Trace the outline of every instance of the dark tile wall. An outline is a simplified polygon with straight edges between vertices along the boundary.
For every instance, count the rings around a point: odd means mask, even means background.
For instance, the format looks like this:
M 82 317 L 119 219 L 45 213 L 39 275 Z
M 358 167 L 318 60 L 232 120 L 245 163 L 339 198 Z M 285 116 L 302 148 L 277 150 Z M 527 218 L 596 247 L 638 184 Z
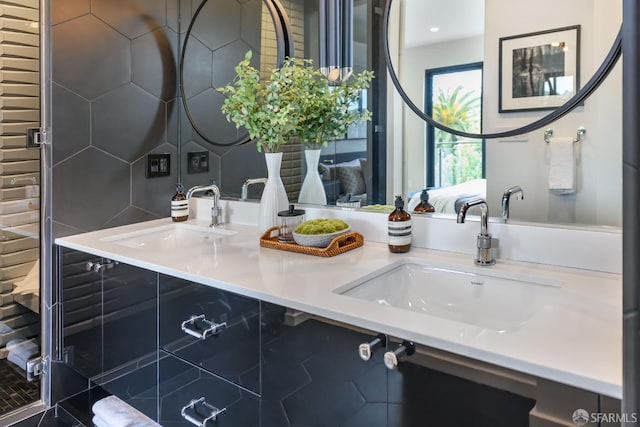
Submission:
M 109 0 L 52 0 L 52 27 L 53 195 L 54 236 L 58 236 L 168 216 L 170 199 L 178 179 L 178 146 L 176 102 L 177 92 L 177 63 L 180 0 L 129 0 L 116 2 Z M 145 179 L 145 156 L 149 153 L 170 152 L 172 163 L 171 177 Z
M 170 199 L 180 178 L 186 188 L 215 181 L 225 196 L 239 197 L 244 179 L 267 176 L 263 154 L 257 152 L 254 143 L 232 148 L 228 144 L 244 137 L 219 112 L 223 97 L 214 90 L 233 79 L 233 68 L 250 48 L 256 52 L 254 60 L 259 65 L 262 0 L 209 0 L 195 22 L 185 57 L 185 94 L 193 120 L 209 140 L 227 146 L 213 146 L 196 132 L 187 118 L 179 94 L 179 54 L 189 22 L 200 2 L 189 0 L 125 0 L 117 2 L 109 0 L 52 0 L 53 204 L 54 233 L 56 237 L 168 216 Z M 145 160 L 148 153 L 171 153 L 171 176 L 145 179 Z M 188 174 L 187 152 L 209 152 L 209 172 Z M 301 174 L 302 156 L 297 154 L 282 166 Z M 297 199 L 300 182 L 291 179 L 291 200 Z M 256 185 L 249 197 L 258 198 L 263 189 Z

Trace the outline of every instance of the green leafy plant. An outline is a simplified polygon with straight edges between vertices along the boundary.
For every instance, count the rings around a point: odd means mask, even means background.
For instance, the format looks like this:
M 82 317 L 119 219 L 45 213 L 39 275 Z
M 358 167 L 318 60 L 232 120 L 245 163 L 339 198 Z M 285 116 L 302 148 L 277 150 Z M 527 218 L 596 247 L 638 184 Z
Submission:
M 235 68 L 236 76 L 231 83 L 216 90 L 226 96 L 221 108 L 228 121 L 232 121 L 238 127 L 243 126 L 248 132 L 250 137 L 255 140 L 258 151 L 273 152 L 278 152 L 281 146 L 289 141 L 296 132 L 297 116 L 296 111 L 298 107 L 295 101 L 297 96 L 290 82 L 292 74 L 295 70 L 286 63 L 282 67 L 272 70 L 269 80 L 263 82 L 260 78 L 260 71 L 250 65 L 252 54 L 249 50 L 243 59 Z
M 327 141 L 342 138 L 347 132 L 349 127 L 358 122 L 370 120 L 372 114 L 365 108 L 357 108 L 362 92 L 368 88 L 374 76 L 373 71 L 365 71 L 353 75 L 347 80 L 335 85 L 331 85 L 321 72 L 313 67 L 312 61 L 307 59 L 293 59 L 298 71 L 295 75 L 296 79 L 293 83 L 299 90 L 300 96 L 297 101 L 299 105 L 298 111 L 299 117 L 297 121 L 297 136 L 308 145 L 314 147 L 327 145 Z
M 221 108 L 227 119 L 235 123 L 237 127 L 243 126 L 255 140 L 259 151 L 276 152 L 295 135 L 308 144 L 314 145 L 323 144 L 330 140 L 339 138 L 346 134 L 349 126 L 357 122 L 370 119 L 371 115 L 368 110 L 352 108 L 358 103 L 361 92 L 368 87 L 374 72 L 367 71 L 357 74 L 347 81 L 332 87 L 326 78 L 314 67 L 311 59 L 287 58 L 281 67 L 274 69 L 266 81 L 260 81 L 260 71 L 250 65 L 251 50 L 235 68 L 236 76 L 230 84 L 217 90 L 226 96 Z

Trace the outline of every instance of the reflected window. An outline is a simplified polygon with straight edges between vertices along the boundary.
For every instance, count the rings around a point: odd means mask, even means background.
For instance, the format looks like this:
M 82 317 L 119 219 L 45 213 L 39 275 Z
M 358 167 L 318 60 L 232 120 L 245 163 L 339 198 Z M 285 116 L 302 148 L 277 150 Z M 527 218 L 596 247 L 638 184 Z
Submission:
M 425 110 L 438 122 L 453 129 L 471 133 L 482 133 L 482 63 L 471 64 L 427 70 L 425 79 L 426 95 Z M 484 140 L 460 137 L 427 125 L 427 187 L 448 187 L 485 177 Z

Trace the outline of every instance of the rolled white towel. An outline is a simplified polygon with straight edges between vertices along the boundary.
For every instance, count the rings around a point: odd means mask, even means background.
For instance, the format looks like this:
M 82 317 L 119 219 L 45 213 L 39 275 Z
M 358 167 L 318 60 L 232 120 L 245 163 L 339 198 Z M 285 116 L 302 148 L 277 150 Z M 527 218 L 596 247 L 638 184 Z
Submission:
M 37 344 L 34 340 L 16 339 L 15 340 L 11 340 L 7 343 L 6 347 L 9 353 L 14 355 L 22 359 L 28 359 L 35 355 L 39 353 L 39 348 Z
M 92 408 L 93 413 L 103 421 L 106 422 L 108 427 L 159 427 L 161 426 L 139 411 L 126 403 L 117 397 L 112 395 L 104 398 L 96 402 Z
M 16 340 L 11 340 L 7 343 L 6 347 L 8 351 L 7 358 L 8 361 L 18 366 L 22 369 L 26 371 L 27 365 L 27 361 L 36 356 L 39 352 L 39 347 L 33 340 L 15 339 Z
M 4 323 L 2 322 L 0 322 L 0 335 L 9 333 L 13 331 L 13 329 Z
M 95 427 L 110 427 L 108 423 L 101 418 L 100 416 L 96 415 L 92 418 L 92 423 L 93 423 Z

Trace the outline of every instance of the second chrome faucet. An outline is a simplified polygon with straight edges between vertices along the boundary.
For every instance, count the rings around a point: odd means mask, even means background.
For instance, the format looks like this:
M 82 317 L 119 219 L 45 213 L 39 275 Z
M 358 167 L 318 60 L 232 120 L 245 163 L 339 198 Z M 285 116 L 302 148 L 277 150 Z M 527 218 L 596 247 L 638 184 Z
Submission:
M 222 207 L 219 206 L 220 195 L 220 191 L 218 186 L 214 184 L 207 185 L 203 185 L 195 186 L 189 189 L 186 195 L 187 200 L 190 200 L 193 195 L 198 192 L 213 192 L 213 205 L 211 209 L 211 220 L 210 227 L 215 227 L 224 224 L 224 216 Z
M 492 238 L 488 231 L 488 207 L 486 201 L 480 198 L 471 201 L 463 203 L 460 208 L 457 217 L 457 223 L 464 223 L 468 210 L 472 207 L 478 206 L 481 211 L 481 231 L 477 237 L 477 257 L 475 260 L 475 264 L 485 266 L 492 265 L 496 262 L 491 252 L 492 244 Z
M 502 197 L 502 217 L 504 222 L 507 222 L 509 215 L 509 205 L 511 197 L 516 194 L 517 200 L 524 200 L 524 193 L 521 187 L 516 185 L 511 187 L 504 190 Z

